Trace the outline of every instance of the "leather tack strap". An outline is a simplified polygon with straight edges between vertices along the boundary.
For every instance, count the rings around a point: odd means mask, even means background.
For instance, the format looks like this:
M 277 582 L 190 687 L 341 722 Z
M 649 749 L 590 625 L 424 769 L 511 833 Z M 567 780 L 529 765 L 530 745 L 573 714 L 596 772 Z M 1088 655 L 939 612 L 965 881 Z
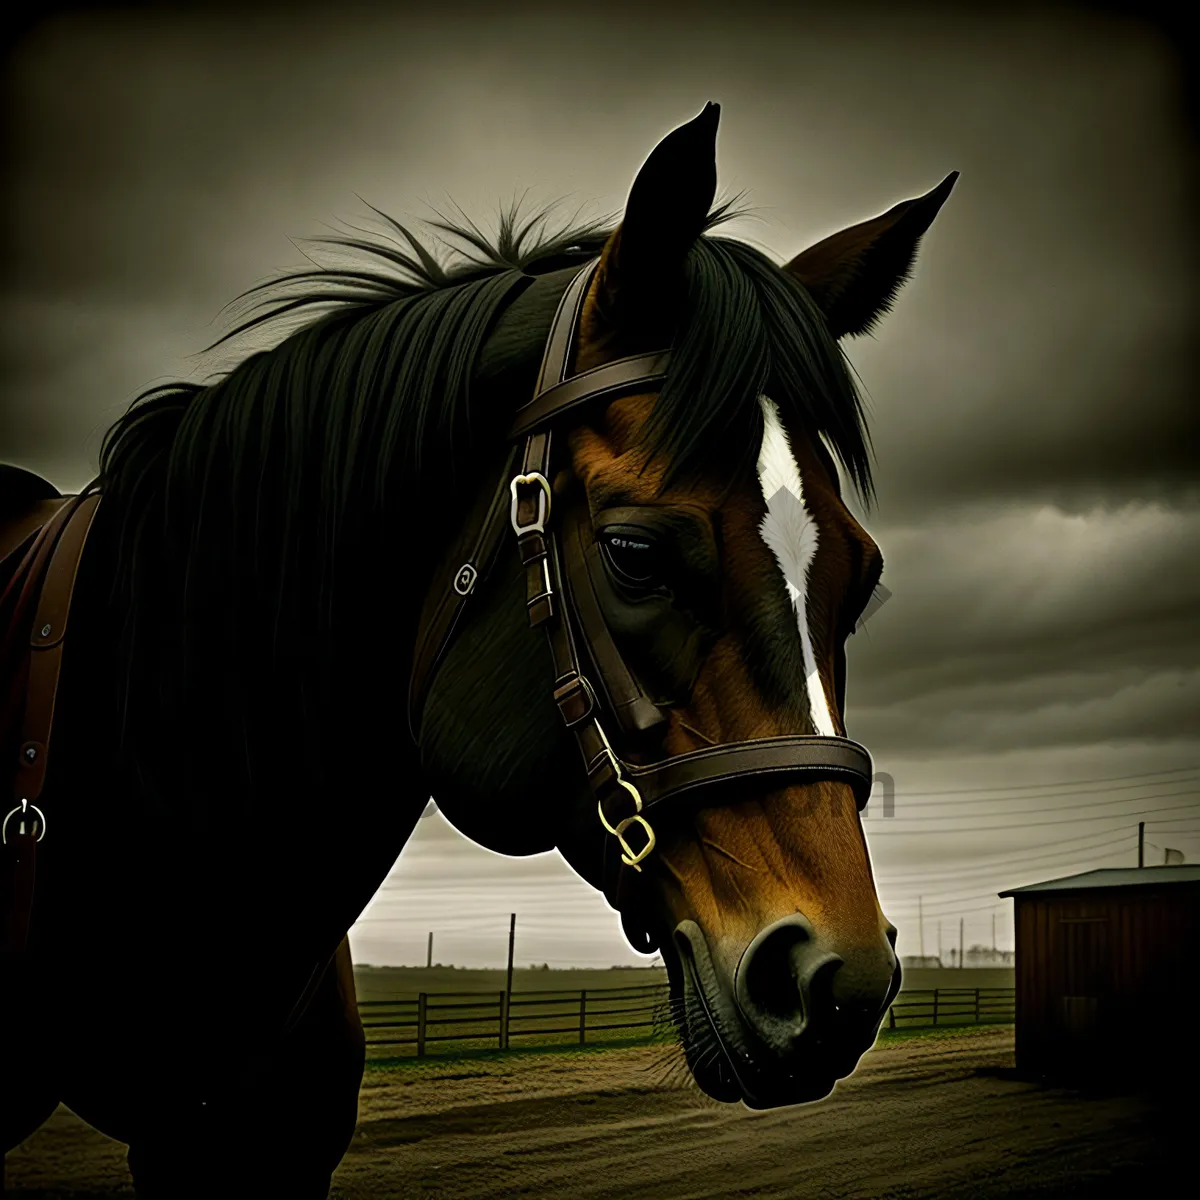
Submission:
M 544 351 L 535 388 L 533 403 L 546 391 L 565 379 L 576 332 L 578 328 L 586 297 L 600 260 L 595 257 L 580 269 L 565 290 L 558 304 Z M 514 431 L 510 434 L 514 439 L 522 435 Z
M 663 351 L 616 360 L 572 377 L 548 389 L 517 411 L 510 433 L 511 437 L 518 438 L 600 400 L 654 389 L 661 386 L 666 378 L 671 353 Z
M 624 770 L 643 798 L 643 812 L 660 809 L 688 799 L 693 793 L 715 783 L 736 779 L 779 783 L 808 781 L 814 778 L 836 778 L 851 785 L 860 811 L 867 805 L 872 785 L 873 765 L 868 751 L 848 738 L 800 735 L 757 739 L 709 747 L 670 758 L 661 763 L 645 766 L 627 765 Z
M 49 559 L 30 643 L 31 656 L 14 799 L 32 804 L 40 797 L 44 783 L 64 642 L 75 580 L 85 544 L 100 497 L 97 492 L 82 497 L 61 509 L 51 523 L 59 528 L 47 530 Z
M 647 764 L 632 764 L 617 755 L 600 724 L 602 711 L 612 713 L 625 739 L 660 729 L 666 717 L 640 686 L 615 643 L 592 585 L 588 555 L 595 548 L 584 531 L 585 514 L 571 512 L 563 522 L 553 503 L 553 428 L 558 420 L 586 405 L 662 385 L 671 356 L 665 351 L 623 359 L 568 378 L 567 371 L 584 301 L 597 264 L 595 260 L 579 271 L 562 296 L 548 337 L 533 399 L 517 412 L 509 434 L 523 443 L 520 471 L 509 480 L 506 498 L 524 572 L 529 624 L 545 631 L 554 669 L 553 696 L 565 723 L 576 739 L 601 822 L 612 837 L 606 839 L 605 891 L 614 907 L 621 908 L 622 887 L 655 846 L 655 834 L 645 815 L 711 797 L 713 803 L 728 802 L 728 793 L 718 797 L 721 786 L 751 781 L 777 785 L 828 778 L 850 784 L 861 811 L 871 791 L 872 763 L 866 749 L 846 738 L 799 735 L 717 745 Z M 427 632 L 425 642 L 442 646 L 453 635 L 454 623 L 437 619 Z M 440 650 L 419 653 L 419 663 L 440 661 Z M 413 687 L 417 721 L 424 687 Z M 495 497 L 486 529 L 497 529 Z M 641 834 L 631 844 L 625 835 L 637 826 Z
M 564 564 L 563 593 L 570 612 L 578 624 L 580 637 L 595 680 L 624 733 L 639 741 L 662 731 L 667 721 L 662 711 L 649 697 L 617 648 L 604 617 L 587 562 L 588 554 L 597 552 L 586 511 L 580 509 L 566 514 L 560 527 Z
M 414 738 L 418 738 L 424 707 L 433 679 L 459 624 L 468 599 L 489 573 L 508 529 L 541 525 L 537 515 L 549 513 L 552 482 L 549 476 L 550 438 L 548 433 L 525 441 L 520 477 L 529 481 L 518 485 L 513 478 L 511 455 L 488 505 L 478 507 L 468 520 L 458 544 L 472 548 L 462 555 L 456 552 L 436 575 L 421 618 L 409 686 L 409 725 Z M 541 393 L 548 378 L 559 379 L 565 367 L 589 282 L 598 260 L 593 260 L 574 277 L 559 301 L 538 374 L 535 395 Z M 544 529 L 531 528 L 517 538 L 526 577 L 526 600 L 532 624 L 543 624 L 554 613 L 554 596 L 546 564 L 547 546 Z
M 28 540 L 32 536 L 43 530 L 58 511 L 70 502 L 71 497 L 57 497 L 40 500 L 25 513 L 5 525 L 0 539 L 0 573 L 4 573 L 2 564 L 8 563 L 12 568 L 16 568 L 16 556 L 19 550 Z
M 65 635 L 77 570 L 99 500 L 99 494 L 90 491 L 62 506 L 47 522 L 33 542 L 12 585 L 22 586 L 15 612 L 28 613 L 27 602 L 38 596 L 31 634 L 27 634 L 28 665 L 24 707 L 11 808 L 4 806 L 0 864 L 2 923 L 0 927 L 0 956 L 6 964 L 19 962 L 26 951 L 35 894 L 37 846 L 46 833 L 46 817 L 37 803 L 44 787 Z
M 521 558 L 527 569 L 527 599 L 531 624 L 545 629 L 555 671 L 554 699 L 578 743 L 591 790 L 605 824 L 628 856 L 620 861 L 633 866 L 654 846 L 654 835 L 646 815 L 714 793 L 718 785 L 749 781 L 784 784 L 819 779 L 841 780 L 852 786 L 859 809 L 865 806 L 871 789 L 872 764 L 866 749 L 848 739 L 811 736 L 778 737 L 714 746 L 646 765 L 629 764 L 617 755 L 601 728 L 598 696 L 581 663 L 581 647 L 603 690 L 608 707 L 628 736 L 661 727 L 663 714 L 644 693 L 614 643 L 591 583 L 581 514 L 573 513 L 551 525 L 548 488 L 545 508 L 535 487 L 551 477 L 550 428 L 558 417 L 589 403 L 661 383 L 669 357 L 665 352 L 622 360 L 570 378 L 565 376 L 582 301 L 593 269 L 581 271 L 563 297 L 550 334 L 534 400 L 518 412 L 511 432 L 526 435 L 522 474 L 512 484 Z M 623 872 L 614 854 L 606 856 L 605 887 L 611 901 L 618 897 Z M 623 835 L 637 823 L 642 830 L 642 847 L 630 846 Z
M 490 493 L 481 493 L 482 501 L 468 519 L 462 534 L 440 569 L 426 601 L 410 678 L 408 704 L 410 730 L 414 738 L 418 738 L 426 698 L 434 676 L 452 640 L 470 600 L 490 574 L 509 528 L 509 481 L 512 475 L 516 452 L 514 447 L 505 458 L 497 488 Z
M 552 505 L 551 456 L 551 434 L 546 430 L 530 436 L 526 441 L 521 472 L 511 483 L 512 505 L 512 521 L 526 578 L 526 603 L 531 627 L 538 627 L 551 619 L 556 613 L 555 594 L 548 568 L 548 533 L 546 527 Z

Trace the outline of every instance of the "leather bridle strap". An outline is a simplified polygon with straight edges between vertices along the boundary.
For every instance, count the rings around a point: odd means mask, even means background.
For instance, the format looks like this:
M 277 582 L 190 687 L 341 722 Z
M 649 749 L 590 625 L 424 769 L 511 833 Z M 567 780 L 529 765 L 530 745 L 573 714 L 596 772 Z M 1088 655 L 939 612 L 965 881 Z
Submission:
M 409 686 L 409 723 L 414 738 L 418 738 L 426 697 L 437 670 L 461 622 L 464 611 L 481 582 L 488 577 L 521 501 L 512 485 L 511 453 L 497 487 L 485 508 L 478 506 L 465 522 L 464 531 L 437 572 L 420 623 Z M 528 439 L 531 428 L 551 422 L 600 396 L 613 396 L 662 384 L 668 366 L 669 351 L 617 360 L 548 388 L 543 386 L 551 364 L 566 363 L 592 264 L 587 265 L 562 296 L 539 374 L 534 400 L 517 411 L 509 436 L 513 439 L 527 438 L 519 478 L 537 476 L 545 480 L 544 499 L 548 507 L 553 483 L 548 477 L 551 443 L 548 430 Z M 546 544 L 543 537 L 528 536 L 521 548 L 527 579 L 527 601 L 538 616 L 537 625 L 550 617 L 554 603 L 544 568 Z M 537 523 L 538 493 L 534 491 L 522 512 L 527 523 Z
M 567 379 L 545 390 L 517 411 L 509 436 L 518 439 L 597 401 L 648 390 L 662 382 L 669 366 L 670 351 L 662 351 L 616 360 Z
M 598 259 L 580 270 L 562 296 L 550 330 L 533 399 L 516 412 L 510 436 L 524 441 L 520 470 L 493 497 L 469 562 L 485 573 L 504 525 L 497 514 L 505 500 L 525 572 L 526 604 L 530 626 L 545 630 L 554 670 L 553 698 L 578 745 L 601 823 L 621 846 L 621 863 L 637 870 L 655 846 L 655 835 L 646 815 L 694 803 L 728 784 L 750 781 L 777 786 L 826 779 L 849 784 L 861 811 L 871 791 L 872 765 L 868 751 L 848 738 L 801 735 L 757 739 L 708 747 L 650 764 L 634 765 L 618 756 L 599 721 L 603 694 L 625 735 L 653 731 L 663 719 L 620 655 L 590 587 L 579 515 L 561 542 L 553 526 L 553 427 L 565 416 L 582 412 L 583 406 L 657 388 L 665 381 L 670 355 L 665 351 L 625 358 L 568 378 L 566 373 L 583 305 Z M 433 614 L 423 626 L 412 677 L 410 719 L 416 727 L 432 675 L 455 629 L 467 595 L 451 596 L 439 582 L 426 606 Z M 637 825 L 644 836 L 640 849 L 631 846 L 625 835 Z M 581 648 L 596 671 L 590 681 L 582 666 Z
M 551 329 L 534 399 L 517 414 L 512 434 L 526 434 L 522 471 L 512 482 L 513 526 L 527 572 L 527 604 L 531 626 L 545 628 L 555 670 L 554 699 L 577 741 L 602 825 L 621 843 L 621 863 L 637 870 L 655 846 L 655 835 L 646 814 L 694 800 L 719 785 L 750 780 L 781 784 L 818 779 L 837 779 L 852 786 L 858 808 L 864 807 L 871 791 L 872 763 L 866 749 L 846 738 L 802 735 L 759 739 L 710 747 L 647 765 L 633 765 L 618 757 L 600 724 L 596 689 L 581 669 L 577 638 L 590 648 L 608 696 L 624 694 L 644 699 L 622 660 L 615 680 L 604 679 L 604 665 L 621 659 L 597 610 L 581 626 L 579 600 L 590 600 L 581 550 L 572 542 L 564 564 L 550 520 L 552 502 L 550 425 L 585 405 L 661 385 L 670 356 L 665 352 L 624 359 L 567 379 L 566 369 L 584 298 L 596 263 L 581 270 L 562 298 Z M 635 850 L 624 837 L 636 825 L 642 829 L 643 845 Z
M 481 581 L 489 576 L 508 528 L 509 504 L 509 484 L 516 452 L 513 447 L 505 458 L 497 489 L 480 493 L 486 504 L 478 504 L 468 520 L 463 533 L 445 558 L 437 576 L 441 583 L 430 590 L 420 624 L 420 631 L 410 677 L 408 704 L 410 730 L 415 740 L 419 740 L 420 723 L 428 690 L 458 627 L 467 604 Z
M 89 491 L 64 505 L 44 527 L 31 550 L 25 587 L 40 590 L 29 642 L 28 673 L 12 804 L 0 824 L 0 836 L 9 878 L 4 917 L 3 953 L 6 957 L 21 954 L 26 946 L 33 901 L 37 844 L 46 836 L 47 822 L 39 804 L 45 781 L 65 637 L 76 575 L 100 496 Z
M 871 788 L 872 762 L 865 748 L 847 738 L 809 735 L 795 735 L 759 739 L 699 749 L 648 766 L 624 765 L 625 772 L 642 796 L 642 812 L 673 807 L 700 789 L 731 778 L 795 783 L 807 778 L 838 778 L 853 787 L 858 809 L 865 807 Z

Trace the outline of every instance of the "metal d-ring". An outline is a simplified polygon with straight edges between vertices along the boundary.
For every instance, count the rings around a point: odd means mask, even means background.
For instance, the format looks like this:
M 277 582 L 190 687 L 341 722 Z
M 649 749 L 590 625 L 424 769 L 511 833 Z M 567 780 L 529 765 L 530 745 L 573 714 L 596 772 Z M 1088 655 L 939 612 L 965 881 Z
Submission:
M 654 831 L 645 817 L 639 814 L 635 814 L 620 821 L 616 827 L 615 833 L 623 849 L 622 862 L 640 872 L 641 868 L 639 864 L 654 850 L 656 843 L 656 837 Z M 633 824 L 639 824 L 645 832 L 647 840 L 641 851 L 634 852 L 623 836 L 625 831 Z
M 30 805 L 27 799 L 22 799 L 20 804 L 9 811 L 0 827 L 0 844 L 7 844 L 7 830 L 9 822 L 13 816 L 19 813 L 23 814 L 30 811 L 36 814 L 39 821 L 39 832 L 35 840 L 40 842 L 44 837 L 46 829 L 46 820 L 43 812 L 35 805 Z M 24 833 L 23 826 L 21 832 Z
M 643 804 L 640 794 L 635 786 L 623 777 L 620 764 L 599 722 L 593 722 L 615 775 L 617 784 L 628 792 L 634 801 L 635 813 L 619 821 L 615 827 L 608 822 L 601 800 L 597 804 L 600 820 L 606 831 L 617 839 L 622 848 L 621 862 L 641 872 L 640 864 L 654 849 L 656 842 L 655 833 L 646 818 L 641 815 Z M 640 851 L 634 851 L 625 838 L 624 833 L 632 824 L 639 824 L 646 832 L 647 842 Z
M 552 491 L 548 480 L 539 471 L 526 474 L 518 474 L 510 482 L 511 503 L 510 508 L 510 523 L 518 537 L 526 533 L 535 532 L 544 533 L 551 506 Z M 540 489 L 538 500 L 538 514 L 535 521 L 527 525 L 521 525 L 518 520 L 518 487 L 535 483 Z

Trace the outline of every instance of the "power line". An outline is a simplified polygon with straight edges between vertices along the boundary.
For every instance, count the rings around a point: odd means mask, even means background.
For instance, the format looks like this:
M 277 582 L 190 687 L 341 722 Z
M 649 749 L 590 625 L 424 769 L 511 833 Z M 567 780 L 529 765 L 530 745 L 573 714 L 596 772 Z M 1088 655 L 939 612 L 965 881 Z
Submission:
M 1105 807 L 1149 800 L 1186 796 L 1200 796 L 1200 790 L 1190 789 L 1184 791 L 1163 793 L 1155 795 L 1122 797 L 1108 800 L 1098 801 L 1093 804 L 1081 803 L 1070 805 L 1049 805 L 1018 809 L 1006 809 L 1002 811 L 979 814 L 983 818 L 1005 816 L 1015 816 L 1046 811 L 1056 811 L 1072 813 L 1085 813 L 1093 808 Z M 909 816 L 896 813 L 883 819 L 889 822 L 896 821 L 936 821 L 948 819 L 948 815 L 925 815 Z M 1180 810 L 1185 811 L 1192 806 L 1186 805 L 1175 806 Z
M 1131 830 L 1113 837 L 1109 836 L 1112 832 L 1108 830 L 1085 835 L 1080 838 L 1070 838 L 1054 843 L 1044 843 L 1042 847 L 1050 852 L 1032 854 L 1022 851 L 986 859 L 973 866 L 965 868 L 954 868 L 950 870 L 932 869 L 894 877 L 898 880 L 911 879 L 915 881 L 932 880 L 967 874 L 976 874 L 987 869 L 1006 867 L 1040 859 L 1072 857 L 1077 854 L 1090 854 L 1135 836 L 1135 831 Z M 1050 846 L 1074 846 L 1078 850 L 1050 850 Z M 1106 837 L 1106 841 L 1085 846 L 1083 842 L 1089 842 L 1096 837 Z
M 1066 817 L 1042 821 L 1022 822 L 1016 826 L 1009 823 L 997 825 L 979 825 L 957 826 L 947 828 L 903 830 L 886 826 L 872 832 L 888 834 L 892 836 L 937 835 L 943 834 L 1000 831 L 1014 831 L 1048 825 L 1069 823 L 1078 818 Z M 1113 814 L 1108 816 L 1102 815 L 1092 818 L 1102 820 L 1120 820 L 1125 818 L 1164 810 L 1160 807 Z M 1155 797 L 1142 797 L 1138 799 L 1155 799 L 1170 796 L 1196 794 L 1190 791 L 1181 793 L 1168 793 Z M 1187 806 L 1176 806 L 1181 810 Z
M 926 915 L 943 918 L 956 915 L 1002 909 L 1010 902 L 997 898 L 991 901 L 980 904 L 964 904 L 957 901 L 933 901 L 926 905 Z M 901 910 L 897 915 L 904 921 L 912 919 L 916 909 L 906 908 L 903 904 L 889 904 L 885 907 L 890 911 Z M 929 914 L 930 904 L 945 908 L 945 910 Z M 978 893 L 981 898 L 988 893 Z
M 1033 790 L 1043 788 L 1079 786 L 1098 783 L 1107 783 L 1138 779 L 1149 779 L 1159 775 L 1174 775 L 1182 773 L 1200 771 L 1200 766 L 1187 766 L 1183 767 L 1111 777 L 1100 777 L 1087 780 L 1066 780 L 1054 782 L 1011 785 L 997 785 L 993 787 L 944 789 L 915 792 L 897 793 L 897 797 L 907 797 L 912 798 L 925 796 L 964 795 L 995 791 L 1003 792 Z M 1174 781 L 1158 780 L 1163 783 Z
M 916 800 L 914 807 L 934 809 L 959 805 L 1007 805 L 1026 800 L 1040 801 L 1079 796 L 1089 797 L 1112 792 L 1155 786 L 1200 782 L 1200 775 L 1195 779 L 1181 777 L 1168 780 L 1157 780 L 1102 788 L 1082 787 L 1072 790 L 1045 793 L 1041 795 L 960 796 L 931 800 L 918 799 L 919 794 L 896 793 L 894 799 Z M 1102 803 L 1117 803 L 1123 800 L 1134 800 L 1143 798 L 1135 794 L 1124 797 L 1119 797 Z

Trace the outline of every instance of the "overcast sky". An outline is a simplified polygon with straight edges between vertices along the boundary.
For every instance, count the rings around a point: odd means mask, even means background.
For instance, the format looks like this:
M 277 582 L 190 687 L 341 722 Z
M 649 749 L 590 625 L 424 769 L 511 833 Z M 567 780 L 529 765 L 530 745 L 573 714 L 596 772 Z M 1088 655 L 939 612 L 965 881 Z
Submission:
M 1198 423 L 1194 378 L 1194 181 L 1175 62 L 1148 29 L 1073 11 L 970 18 L 898 5 L 885 10 L 739 4 L 720 17 L 610 4 L 575 15 L 511 3 L 487 17 L 453 5 L 269 9 L 98 13 L 42 23 L 16 50 L 7 73 L 8 166 L 0 306 L 0 458 L 42 471 L 66 491 L 90 478 L 103 429 L 143 387 L 175 377 L 204 378 L 214 361 L 193 356 L 223 329 L 219 309 L 248 286 L 304 261 L 293 241 L 368 216 L 364 202 L 416 219 L 453 201 L 482 221 L 515 195 L 615 212 L 652 145 L 711 99 L 723 104 L 717 162 L 723 191 L 745 191 L 759 218 L 736 229 L 784 259 L 826 234 L 921 193 L 955 169 L 962 179 L 924 242 L 916 274 L 875 336 L 848 345 L 871 407 L 880 501 L 863 519 L 885 551 L 888 600 L 851 642 L 848 725 L 896 782 L 895 817 L 872 811 L 866 823 L 886 910 L 901 928 L 901 953 L 918 952 L 917 896 L 924 895 L 926 951 L 964 915 L 968 940 L 1011 944 L 1010 909 L 995 890 L 1098 865 L 1136 864 L 1136 821 L 1146 819 L 1151 862 L 1169 844 L 1200 860 L 1200 704 Z M 423 962 L 426 930 L 437 931 L 437 959 L 478 965 L 503 962 L 508 910 L 519 911 L 518 960 L 568 965 L 634 961 L 604 903 L 552 856 L 510 861 L 469 846 L 436 814 L 426 819 L 352 936 L 361 962 Z

